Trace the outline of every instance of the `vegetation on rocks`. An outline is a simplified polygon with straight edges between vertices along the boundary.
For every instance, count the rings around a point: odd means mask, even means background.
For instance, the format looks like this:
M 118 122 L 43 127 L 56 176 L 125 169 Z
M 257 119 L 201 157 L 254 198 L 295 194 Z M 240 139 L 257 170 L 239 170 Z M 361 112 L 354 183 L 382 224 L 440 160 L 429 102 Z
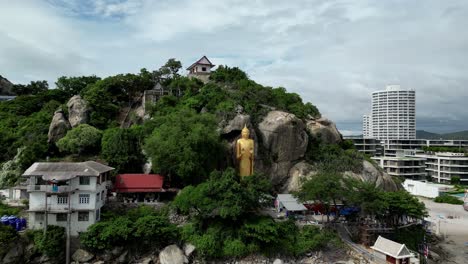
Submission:
M 74 154 L 93 153 L 99 151 L 100 144 L 102 133 L 99 129 L 86 124 L 82 124 L 67 132 L 66 136 L 61 139 L 57 142 L 58 149 L 62 152 L 66 152 Z
M 51 257 L 58 258 L 64 255 L 65 249 L 65 228 L 59 226 L 49 225 L 45 234 L 42 230 L 29 231 L 29 235 L 32 239 L 37 250 L 43 254 Z

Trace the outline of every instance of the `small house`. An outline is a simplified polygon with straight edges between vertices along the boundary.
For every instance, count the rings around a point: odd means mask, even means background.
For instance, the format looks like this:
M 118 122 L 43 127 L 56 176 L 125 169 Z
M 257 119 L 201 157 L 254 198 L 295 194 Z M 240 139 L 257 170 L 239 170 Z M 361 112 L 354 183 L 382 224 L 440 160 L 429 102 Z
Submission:
M 385 238 L 381 236 L 379 236 L 374 245 L 371 247 L 375 252 L 378 257 L 386 260 L 386 263 L 399 264 L 408 264 L 413 263 L 409 260 L 414 257 L 414 256 L 406 246 L 405 244 L 400 244 L 391 240 Z
M 195 62 L 187 68 L 188 72 L 189 70 L 188 77 L 194 77 L 199 79 L 206 83 L 209 79 L 210 73 L 211 75 L 211 70 L 215 65 L 211 63 L 207 57 L 205 56 L 204 56 Z
M 275 207 L 278 213 L 279 212 L 283 212 L 288 216 L 300 214 L 304 214 L 307 210 L 307 208 L 301 203 L 297 201 L 297 199 L 290 194 L 278 194 L 278 195 L 275 201 Z

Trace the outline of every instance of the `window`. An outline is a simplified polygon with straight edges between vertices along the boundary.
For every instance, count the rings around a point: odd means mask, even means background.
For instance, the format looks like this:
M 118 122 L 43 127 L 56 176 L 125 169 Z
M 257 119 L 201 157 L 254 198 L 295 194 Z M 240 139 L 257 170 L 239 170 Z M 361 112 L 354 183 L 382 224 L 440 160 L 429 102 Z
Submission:
M 36 212 L 35 215 L 35 220 L 38 221 L 44 221 L 44 217 L 45 215 L 44 213 Z
M 98 210 L 100 209 L 96 210 L 95 215 L 96 213 L 96 221 L 99 221 L 100 219 L 100 210 Z
M 89 204 L 90 196 L 90 194 L 79 194 L 79 203 L 82 204 Z
M 89 221 L 89 212 L 78 212 L 78 221 L 82 221 L 85 222 Z
M 100 199 L 100 193 L 98 193 L 100 192 L 96 193 L 96 204 Z
M 67 214 L 65 213 L 60 213 L 56 214 L 56 221 L 58 222 L 62 222 L 67 221 Z
M 104 189 L 101 193 L 101 200 L 104 200 L 104 195 L 105 197 L 104 191 Z
M 90 177 L 79 177 L 79 184 L 82 185 L 90 185 Z
M 206 67 L 202 67 L 202 71 L 204 72 L 208 69 Z
M 57 195 L 57 204 L 67 204 L 68 202 L 68 196 L 59 195 L 58 197 Z

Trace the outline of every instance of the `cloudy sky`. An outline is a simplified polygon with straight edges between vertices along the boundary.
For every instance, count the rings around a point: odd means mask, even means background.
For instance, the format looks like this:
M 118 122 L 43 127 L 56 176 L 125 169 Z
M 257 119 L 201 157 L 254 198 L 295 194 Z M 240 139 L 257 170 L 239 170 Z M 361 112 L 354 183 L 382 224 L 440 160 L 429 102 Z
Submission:
M 399 84 L 405 88 L 415 89 L 417 97 L 417 128 L 437 132 L 448 132 L 468 129 L 468 0 L 422 0 L 418 1 L 350 0 L 327 1 L 311 0 L 278 1 L 274 0 L 179 0 L 175 1 L 163 0 L 0 0 L 0 74 L 18 84 L 45 78 L 52 86 L 57 77 L 95 74 L 101 76 L 130 72 L 138 72 L 140 68 L 157 69 L 169 58 L 178 58 L 186 67 L 204 54 L 214 63 L 240 67 L 254 80 L 265 85 L 282 86 L 301 95 L 303 99 L 317 105 L 323 114 L 336 122 L 343 133 L 361 133 L 361 117 L 370 110 L 370 95 L 372 91 L 383 89 L 386 84 Z

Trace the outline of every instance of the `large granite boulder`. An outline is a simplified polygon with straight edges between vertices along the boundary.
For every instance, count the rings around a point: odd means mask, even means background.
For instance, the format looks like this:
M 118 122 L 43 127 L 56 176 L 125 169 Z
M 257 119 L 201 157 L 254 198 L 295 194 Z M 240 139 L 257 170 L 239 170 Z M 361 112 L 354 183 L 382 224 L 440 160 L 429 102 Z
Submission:
M 176 245 L 169 245 L 162 250 L 159 255 L 159 260 L 161 264 L 181 264 L 188 263 L 188 260 L 183 251 Z
M 48 136 L 48 142 L 50 143 L 54 143 L 65 136 L 67 132 L 71 127 L 62 110 L 57 110 L 54 114 L 51 123 L 49 127 Z
M 403 188 L 397 184 L 390 175 L 386 174 L 382 169 L 368 161 L 364 160 L 363 163 L 363 169 L 361 173 L 345 172 L 344 176 L 357 179 L 367 182 L 374 183 L 378 187 L 384 190 L 389 191 L 395 191 Z
M 89 115 L 90 109 L 87 102 L 83 99 L 82 99 L 80 95 L 76 95 L 71 98 L 70 99 L 67 104 L 69 116 L 69 121 L 72 127 L 75 127 L 81 124 L 83 124 L 88 123 L 89 119 Z
M 381 170 L 375 165 L 365 160 L 363 162 L 363 169 L 361 173 L 345 172 L 344 175 L 346 177 L 352 178 L 366 182 L 374 183 L 377 187 L 382 189 L 386 191 L 395 191 L 401 188 L 397 184 L 392 178 L 392 177 L 385 173 Z M 312 178 L 317 172 L 313 165 L 303 161 L 301 161 L 292 167 L 289 172 L 289 177 L 286 183 L 281 190 L 284 193 L 289 193 L 294 192 L 299 190 L 301 186 L 301 183 L 303 180 Z
M 276 186 L 284 184 L 288 178 L 289 171 L 294 164 L 303 157 L 306 151 L 308 143 L 308 137 L 306 132 L 304 123 L 293 114 L 277 110 L 269 112 L 258 126 L 262 146 L 265 150 L 262 160 L 255 168 L 270 176 L 272 183 Z
M 321 117 L 323 118 L 307 120 L 306 123 L 307 129 L 312 136 L 319 138 L 325 143 L 332 144 L 340 143 L 342 140 L 342 136 L 339 132 L 334 123 L 328 119 Z
M 293 166 L 290 170 L 289 172 L 288 179 L 285 185 L 283 186 L 282 191 L 284 193 L 289 193 L 297 191 L 299 191 L 303 180 L 307 179 L 311 177 L 316 174 L 316 171 L 314 167 L 310 164 L 304 161 L 301 161 Z
M 72 256 L 72 259 L 77 262 L 81 263 L 88 262 L 94 258 L 94 255 L 85 250 L 81 249 L 77 249 Z

